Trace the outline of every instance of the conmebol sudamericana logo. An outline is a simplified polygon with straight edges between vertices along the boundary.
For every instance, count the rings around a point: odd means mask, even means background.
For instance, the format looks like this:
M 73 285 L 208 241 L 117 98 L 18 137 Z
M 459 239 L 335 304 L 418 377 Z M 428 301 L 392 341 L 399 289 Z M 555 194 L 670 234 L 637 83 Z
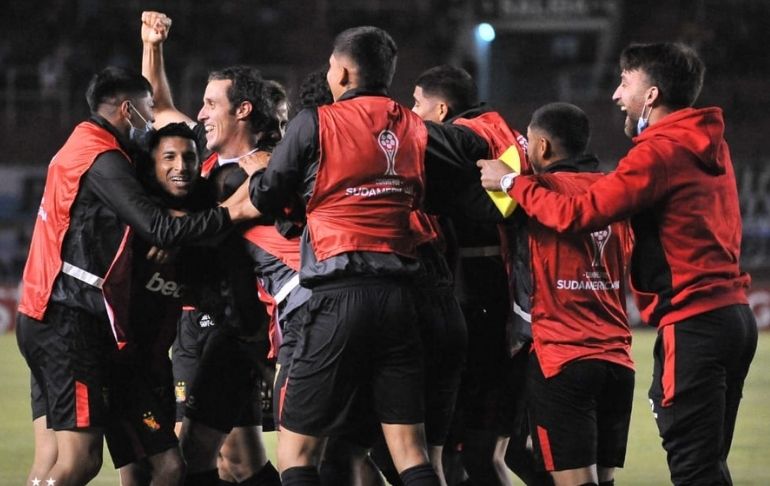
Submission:
M 395 160 L 399 145 L 398 137 L 391 131 L 385 128 L 378 136 L 377 141 L 379 146 L 386 156 L 387 162 L 387 168 L 385 174 L 387 176 L 392 176 L 397 175 L 395 168 Z
M 592 264 L 594 268 L 602 267 L 602 260 L 603 252 L 611 234 L 611 226 L 607 226 L 606 228 L 590 233 L 594 248 L 594 252 Z

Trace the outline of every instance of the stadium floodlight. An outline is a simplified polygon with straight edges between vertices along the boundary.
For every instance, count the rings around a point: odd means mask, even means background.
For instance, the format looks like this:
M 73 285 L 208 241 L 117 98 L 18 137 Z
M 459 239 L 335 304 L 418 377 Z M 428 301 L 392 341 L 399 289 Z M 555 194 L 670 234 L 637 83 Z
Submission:
M 488 43 L 494 40 L 496 35 L 494 27 L 490 24 L 485 22 L 477 25 L 476 30 L 476 34 L 479 40 L 483 41 Z

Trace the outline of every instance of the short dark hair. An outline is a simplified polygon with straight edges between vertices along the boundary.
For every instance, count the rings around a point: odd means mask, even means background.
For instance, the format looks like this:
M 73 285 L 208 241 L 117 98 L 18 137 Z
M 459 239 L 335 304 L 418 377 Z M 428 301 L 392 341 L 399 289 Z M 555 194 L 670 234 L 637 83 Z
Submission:
M 122 67 L 110 66 L 93 75 L 89 83 L 86 93 L 86 99 L 91 112 L 95 113 L 102 104 L 107 103 L 118 103 L 120 97 L 131 97 L 140 96 L 146 93 L 152 95 L 153 92 L 152 87 L 148 80 L 138 73 Z
M 271 112 L 275 113 L 279 105 L 284 102 L 288 102 L 287 92 L 283 85 L 274 80 L 265 80 L 263 90 L 263 95 L 270 104 L 272 108 Z
M 661 104 L 675 109 L 693 106 L 702 88 L 705 71 L 705 66 L 695 50 L 681 43 L 654 43 L 652 44 L 631 44 L 622 51 L 620 58 L 620 67 L 622 71 L 641 70 L 648 76 L 652 84 L 660 89 Z
M 450 115 L 458 114 L 478 105 L 477 86 L 469 73 L 461 68 L 445 64 L 433 67 L 425 71 L 417 78 L 415 85 L 420 87 L 424 93 L 430 96 L 437 96 L 443 99 L 449 107 Z
M 162 139 L 168 137 L 178 137 L 190 139 L 194 142 L 196 151 L 198 154 L 198 137 L 190 126 L 185 122 L 179 122 L 177 123 L 170 123 L 157 130 L 153 130 L 150 135 L 148 145 L 148 152 L 151 154 L 157 147 Z
M 319 69 L 308 74 L 303 80 L 298 91 L 300 109 L 312 108 L 333 103 L 333 97 L 326 78 L 326 69 Z
M 530 128 L 541 130 L 549 135 L 554 143 L 558 144 L 566 153 L 567 157 L 574 157 L 585 152 L 590 139 L 590 127 L 589 120 L 584 111 L 575 105 L 568 103 L 558 102 L 544 105 L 536 110 L 533 114 L 530 123 Z
M 263 98 L 267 102 L 269 109 L 269 116 L 261 127 L 254 127 L 255 132 L 262 132 L 263 135 L 259 141 L 258 146 L 263 150 L 271 151 L 281 139 L 281 130 L 280 121 L 278 115 L 279 108 L 282 103 L 286 103 L 288 108 L 288 97 L 285 88 L 278 82 L 274 80 L 265 80 L 263 88 Z
M 264 95 L 264 88 L 265 82 L 259 70 L 251 66 L 237 65 L 214 71 L 209 74 L 208 81 L 221 80 L 228 80 L 232 82 L 227 91 L 227 96 L 231 106 L 231 113 L 235 113 L 238 106 L 246 100 L 253 106 L 249 119 L 253 133 L 259 132 L 269 121 L 271 117 L 271 107 Z
M 358 68 L 359 82 L 362 88 L 370 90 L 387 90 L 391 84 L 395 71 L 397 55 L 397 46 L 391 36 L 384 30 L 373 26 L 361 26 L 348 29 L 337 35 L 334 42 L 333 53 L 344 55 L 350 58 Z

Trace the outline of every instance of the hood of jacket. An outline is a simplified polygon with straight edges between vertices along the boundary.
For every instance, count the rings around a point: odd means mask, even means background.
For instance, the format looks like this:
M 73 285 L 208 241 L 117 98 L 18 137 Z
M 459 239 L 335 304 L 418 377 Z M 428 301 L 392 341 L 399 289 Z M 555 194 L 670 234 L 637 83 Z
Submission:
M 726 143 L 724 139 L 724 122 L 722 109 L 716 107 L 708 108 L 687 108 L 674 111 L 646 129 L 638 136 L 633 138 L 633 142 L 637 144 L 647 141 L 666 139 L 670 142 L 680 146 L 693 154 L 698 160 L 705 172 L 716 175 L 725 174 L 725 162 L 719 155 L 723 153 L 720 149 L 722 144 Z

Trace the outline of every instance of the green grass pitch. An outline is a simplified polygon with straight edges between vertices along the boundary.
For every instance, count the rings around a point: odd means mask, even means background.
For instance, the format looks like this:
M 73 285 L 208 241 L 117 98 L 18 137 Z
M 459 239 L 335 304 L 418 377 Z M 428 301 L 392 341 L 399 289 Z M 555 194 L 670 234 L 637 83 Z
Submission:
M 744 390 L 744 394 L 729 462 L 735 485 L 770 485 L 770 333 L 761 333 L 757 353 Z M 29 385 L 28 370 L 18 351 L 14 334 L 0 335 L 0 382 L 3 388 L 0 398 L 0 485 L 23 485 L 32 458 L 32 431 L 29 406 Z M 637 365 L 635 400 L 625 468 L 616 472 L 617 485 L 656 485 L 669 484 L 665 460 L 646 396 L 651 377 L 651 354 L 655 333 L 648 330 L 636 330 L 634 337 L 633 355 Z M 118 486 L 117 476 L 105 449 L 105 464 L 100 475 L 90 484 Z M 274 434 L 267 434 L 268 448 L 274 450 Z

